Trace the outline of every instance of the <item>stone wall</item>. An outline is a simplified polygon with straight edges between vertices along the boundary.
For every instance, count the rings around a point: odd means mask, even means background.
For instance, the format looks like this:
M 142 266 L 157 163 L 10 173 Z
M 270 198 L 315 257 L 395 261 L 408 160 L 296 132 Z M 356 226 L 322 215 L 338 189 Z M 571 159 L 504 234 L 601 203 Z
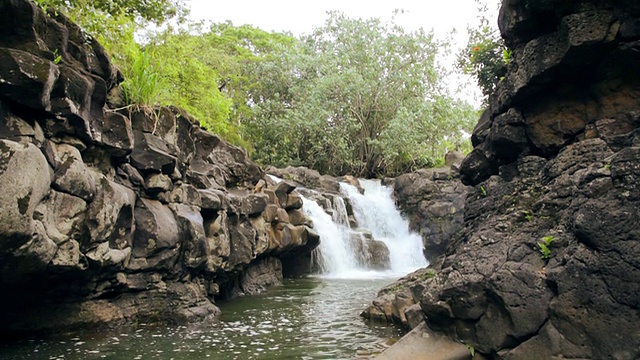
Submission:
M 319 244 L 319 238 L 304 222 L 300 199 L 291 183 L 267 184 L 262 170 L 249 159 L 245 151 L 200 128 L 198 122 L 179 109 L 171 107 L 144 107 L 110 108 L 110 95 L 117 94 L 122 75 L 111 63 L 103 48 L 64 16 L 52 11 L 45 13 L 28 0 L 8 0 L 0 3 L 0 288 L 0 331 L 61 330 L 82 326 L 112 325 L 125 321 L 191 321 L 211 318 L 219 312 L 213 303 L 214 298 L 256 293 L 281 281 L 283 267 L 294 267 L 296 272 L 310 271 L 309 253 Z

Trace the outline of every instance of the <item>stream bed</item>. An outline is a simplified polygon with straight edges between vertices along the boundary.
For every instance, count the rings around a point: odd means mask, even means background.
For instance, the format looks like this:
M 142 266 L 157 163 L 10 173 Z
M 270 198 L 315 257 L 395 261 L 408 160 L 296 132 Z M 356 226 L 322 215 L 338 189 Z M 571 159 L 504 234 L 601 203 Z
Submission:
M 371 302 L 380 288 L 394 280 L 383 273 L 373 272 L 363 272 L 352 278 L 311 277 L 299 279 L 285 279 L 283 286 L 273 288 L 264 294 L 236 299 L 219 305 L 223 313 L 216 321 L 206 324 L 192 324 L 184 326 L 149 326 L 142 324 L 135 327 L 124 327 L 104 332 L 64 334 L 38 339 L 28 339 L 8 344 L 0 344 L 0 359 L 153 359 L 347 359 L 355 357 L 358 350 L 371 349 L 389 339 L 398 339 L 403 332 L 397 328 L 366 323 L 359 315 Z

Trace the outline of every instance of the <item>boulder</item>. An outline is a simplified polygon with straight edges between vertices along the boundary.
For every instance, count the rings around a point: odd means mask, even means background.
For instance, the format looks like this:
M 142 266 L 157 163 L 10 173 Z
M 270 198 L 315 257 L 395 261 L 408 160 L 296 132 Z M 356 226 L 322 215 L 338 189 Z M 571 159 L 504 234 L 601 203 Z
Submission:
M 36 207 L 45 197 L 49 193 L 51 181 L 51 171 L 43 154 L 32 144 L 21 144 L 7 140 L 0 140 L 0 186 L 2 190 L 0 194 L 0 237 L 3 243 L 1 251 L 5 253 L 10 252 L 30 241 L 35 232 L 34 213 Z
M 390 268 L 389 250 L 384 242 L 373 239 L 371 232 L 365 232 L 356 230 L 350 234 L 350 246 L 354 254 L 357 255 L 358 266 L 370 269 L 383 270 Z
M 181 234 L 176 218 L 171 210 L 157 201 L 141 198 L 136 203 L 134 214 L 135 214 L 135 230 L 133 238 L 132 251 L 132 257 L 146 259 L 149 265 L 155 260 L 161 262 L 163 266 L 157 265 L 161 268 L 172 268 L 178 255 L 176 248 L 180 242 Z
M 205 220 L 204 226 L 208 248 L 206 269 L 208 272 L 215 273 L 216 271 L 225 267 L 231 252 L 230 236 L 227 224 L 227 215 L 226 211 L 219 211 L 214 218 Z
M 171 204 L 170 208 L 174 213 L 176 219 L 180 227 L 181 240 L 183 256 L 183 262 L 187 269 L 194 271 L 200 270 L 205 265 L 209 251 L 209 244 L 206 238 L 203 219 L 198 208 L 183 204 Z
M 134 144 L 134 139 L 131 124 L 129 118 L 117 113 L 109 112 L 105 114 L 101 140 L 104 145 L 111 149 L 111 152 L 114 156 L 121 157 L 128 155 L 133 150 Z
M 40 220 L 43 224 L 46 230 L 47 236 L 58 245 L 60 245 L 70 240 L 81 241 L 87 236 L 86 218 L 87 204 L 83 199 L 64 193 L 51 190 L 49 197 L 47 198 L 36 207 L 34 217 Z
M 56 190 L 80 197 L 89 202 L 92 201 L 96 193 L 96 185 L 93 175 L 84 162 L 79 150 L 74 146 L 67 144 L 57 144 L 47 141 L 45 147 L 51 147 L 51 151 L 53 155 L 49 162 L 53 164 L 55 177 L 53 186 Z
M 134 228 L 134 207 L 136 203 L 136 195 L 132 190 L 109 180 L 105 177 L 100 175 L 95 175 L 97 179 L 96 184 L 96 195 L 89 206 L 86 218 L 86 224 L 89 234 L 88 242 L 82 244 L 84 248 L 91 248 L 97 243 L 108 241 L 114 244 L 114 248 L 124 249 L 132 244 L 132 239 Z M 137 224 L 137 217 L 135 221 Z

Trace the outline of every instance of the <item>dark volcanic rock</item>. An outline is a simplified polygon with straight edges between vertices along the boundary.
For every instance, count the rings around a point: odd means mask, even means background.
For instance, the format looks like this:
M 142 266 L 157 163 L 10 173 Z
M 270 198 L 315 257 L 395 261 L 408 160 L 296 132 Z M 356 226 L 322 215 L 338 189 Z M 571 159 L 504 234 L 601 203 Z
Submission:
M 112 65 L 102 46 L 63 15 L 51 9 L 46 14 L 31 0 L 0 1 L 0 294 L 10 294 L 0 299 L 0 334 L 43 330 L 63 331 L 85 327 L 115 326 L 124 322 L 164 322 L 207 321 L 219 313 L 213 297 L 224 297 L 227 289 L 241 289 L 235 293 L 253 294 L 280 283 L 284 271 L 280 259 L 285 259 L 291 275 L 307 274 L 311 268 L 311 252 L 319 245 L 319 237 L 305 226 L 300 197 L 287 187 L 279 200 L 273 187 L 267 187 L 263 171 L 247 157 L 247 152 L 206 131 L 184 111 L 174 107 L 130 106 L 117 110 L 108 107 L 120 103 L 122 74 Z M 295 215 L 296 224 L 290 224 L 288 211 Z
M 474 149 L 461 164 L 460 176 L 463 183 L 472 185 L 464 203 L 464 221 L 443 255 L 432 262 L 433 276 L 415 281 L 400 282 L 379 297 L 368 311 L 369 317 L 395 320 L 392 309 L 403 303 L 396 298 L 406 297 L 408 288 L 430 328 L 472 347 L 476 354 L 491 359 L 640 359 L 640 311 L 640 283 L 636 280 L 640 274 L 640 227 L 637 223 L 640 195 L 637 184 L 640 173 L 640 121 L 640 75 L 637 25 L 640 18 L 640 5 L 634 1 L 518 1 L 504 0 L 500 16 L 502 35 L 513 51 L 513 60 L 504 79 L 490 98 L 490 105 L 475 128 L 472 137 Z
M 412 173 L 402 175 L 396 178 L 393 184 L 395 196 L 399 207 L 407 218 L 412 229 L 420 234 L 423 240 L 425 257 L 431 261 L 444 253 L 453 235 L 463 227 L 463 213 L 465 199 L 469 188 L 463 185 L 457 177 L 456 172 L 451 170 L 457 165 L 453 162 L 452 169 L 425 169 Z

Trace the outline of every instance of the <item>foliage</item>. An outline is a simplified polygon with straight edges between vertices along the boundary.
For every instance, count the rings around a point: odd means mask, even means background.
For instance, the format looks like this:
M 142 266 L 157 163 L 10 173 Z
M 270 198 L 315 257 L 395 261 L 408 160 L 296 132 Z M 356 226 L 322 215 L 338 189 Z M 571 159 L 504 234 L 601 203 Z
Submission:
M 549 259 L 551 255 L 550 245 L 551 247 L 551 245 L 555 240 L 554 236 L 550 235 L 542 237 L 542 241 L 537 244 L 542 257 L 542 259 Z
M 132 20 L 141 19 L 145 21 L 151 21 L 159 24 L 173 17 L 186 14 L 185 6 L 182 0 L 33 0 L 40 6 L 44 8 L 51 7 L 64 11 L 66 13 L 77 13 L 82 16 L 72 16 L 82 24 L 82 20 L 86 18 L 91 18 L 90 14 L 94 14 L 98 13 L 113 18 L 126 17 Z
M 494 27 L 490 26 L 489 22 L 485 16 L 481 15 L 481 24 L 479 28 L 468 28 L 469 38 L 467 47 L 459 54 L 458 61 L 458 67 L 464 72 L 474 76 L 486 99 L 493 91 L 506 74 L 507 68 L 512 59 L 512 54 L 511 50 L 506 48 L 504 42 L 499 33 Z M 481 14 L 486 10 L 480 9 Z
M 304 165 L 326 173 L 338 175 L 347 173 L 369 177 L 401 173 L 420 167 L 437 165 L 448 149 L 461 148 L 464 142 L 462 130 L 469 132 L 477 114 L 471 106 L 453 101 L 439 86 L 441 70 L 434 64 L 439 44 L 425 31 L 407 32 L 401 27 L 375 19 L 351 19 L 338 12 L 331 12 L 326 24 L 305 37 L 295 46 L 282 47 L 279 55 L 261 62 L 255 70 L 272 90 L 266 97 L 253 97 L 253 117 L 247 128 L 256 149 L 255 158 L 261 162 L 277 165 Z
M 140 51 L 139 55 L 134 58 L 130 67 L 125 71 L 128 75 L 122 85 L 125 97 L 126 104 L 149 105 L 157 104 L 163 90 L 163 80 L 152 63 L 152 55 L 147 51 Z
M 472 345 L 468 344 L 465 344 L 465 345 L 467 348 L 472 358 L 473 357 L 475 356 L 475 349 Z
M 367 177 L 393 175 L 424 167 L 441 165 L 448 150 L 470 151 L 467 136 L 479 114 L 473 107 L 450 97 L 440 86 L 442 71 L 434 61 L 440 45 L 425 31 L 408 32 L 393 23 L 383 23 L 379 19 L 355 20 L 337 12 L 331 13 L 325 25 L 298 40 L 289 34 L 270 33 L 250 26 L 235 26 L 229 22 L 214 24 L 207 28 L 199 24 L 178 27 L 166 26 L 160 31 L 140 36 L 140 28 L 149 21 L 160 22 L 184 11 L 181 0 L 118 0 L 89 2 L 85 0 L 35 0 L 42 6 L 57 5 L 103 44 L 125 77 L 123 88 L 127 105 L 177 105 L 201 121 L 201 125 L 231 142 L 245 147 L 257 161 L 265 165 L 303 165 L 334 176 L 347 173 Z

